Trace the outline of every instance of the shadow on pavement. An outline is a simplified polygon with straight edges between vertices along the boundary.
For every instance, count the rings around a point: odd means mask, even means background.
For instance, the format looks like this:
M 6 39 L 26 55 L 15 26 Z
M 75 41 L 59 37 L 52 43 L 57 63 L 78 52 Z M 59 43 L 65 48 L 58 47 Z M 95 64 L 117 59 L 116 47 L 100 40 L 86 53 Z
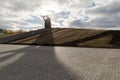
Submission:
M 55 52 L 54 47 L 48 47 L 32 46 L 28 46 L 26 47 L 9 51 L 3 52 L 0 53 L 0 80 L 80 80 L 84 78 L 82 77 L 78 79 L 77 75 L 73 72 L 68 69 L 65 65 L 58 60 L 55 54 Z M 54 43 L 53 35 L 52 34 L 52 30 L 49 36 L 49 40 Z M 34 42 L 40 41 L 46 43 L 46 40 L 39 40 L 39 39 Z

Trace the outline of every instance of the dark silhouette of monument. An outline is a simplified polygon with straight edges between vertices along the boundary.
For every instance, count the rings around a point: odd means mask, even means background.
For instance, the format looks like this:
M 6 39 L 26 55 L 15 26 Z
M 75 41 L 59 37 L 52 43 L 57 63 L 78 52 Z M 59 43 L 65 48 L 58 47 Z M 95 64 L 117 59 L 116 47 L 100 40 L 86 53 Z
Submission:
M 45 29 L 51 28 L 51 20 L 49 16 L 48 15 L 46 16 L 42 16 L 44 20 L 44 23 Z

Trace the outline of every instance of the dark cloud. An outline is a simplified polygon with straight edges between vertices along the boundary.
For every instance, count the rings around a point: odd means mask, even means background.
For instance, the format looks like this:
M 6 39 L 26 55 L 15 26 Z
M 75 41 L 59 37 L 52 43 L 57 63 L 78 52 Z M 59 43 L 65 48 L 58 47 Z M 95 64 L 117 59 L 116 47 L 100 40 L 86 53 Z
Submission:
M 119 23 L 120 19 L 120 0 L 114 0 L 110 2 L 102 5 L 98 5 L 98 6 L 86 9 L 85 14 L 90 17 L 90 20 L 89 20 L 85 22 L 80 20 L 82 19 L 78 20 L 73 20 L 70 25 L 70 26 L 81 27 L 96 28 L 97 28 L 101 29 L 99 28 L 104 29 L 120 29 L 120 21 Z
M 83 27 L 85 25 L 80 21 L 82 20 L 75 20 L 70 23 L 70 27 Z
M 120 0 L 114 0 L 109 3 L 105 5 L 99 6 L 95 8 L 92 8 L 86 11 L 86 13 L 97 14 L 101 14 L 101 15 L 105 14 L 109 15 L 108 14 L 112 15 L 110 14 L 116 14 L 120 13 Z

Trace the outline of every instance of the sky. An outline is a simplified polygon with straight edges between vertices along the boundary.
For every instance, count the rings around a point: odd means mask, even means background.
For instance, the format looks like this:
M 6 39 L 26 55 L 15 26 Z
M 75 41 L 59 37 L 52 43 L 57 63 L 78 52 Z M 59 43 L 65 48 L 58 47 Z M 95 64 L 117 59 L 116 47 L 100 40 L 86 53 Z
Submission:
M 82 29 L 80 28 L 89 29 L 105 29 L 120 30 L 120 0 L 0 0 L 0 28 L 5 29 L 20 30 L 18 29 L 27 30 L 31 30 L 40 29 L 44 28 L 44 22 L 41 16 L 48 15 L 50 16 L 53 28 L 59 27 L 62 28 L 77 28 Z

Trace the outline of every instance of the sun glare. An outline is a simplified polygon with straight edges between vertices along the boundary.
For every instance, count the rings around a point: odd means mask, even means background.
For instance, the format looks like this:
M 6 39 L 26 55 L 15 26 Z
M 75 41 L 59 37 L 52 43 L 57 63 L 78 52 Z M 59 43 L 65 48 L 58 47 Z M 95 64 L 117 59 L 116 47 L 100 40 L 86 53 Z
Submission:
M 53 3 L 49 3 L 49 5 L 44 5 L 46 4 L 42 5 L 41 14 L 42 15 L 52 15 L 53 12 L 58 12 L 59 10 L 59 6 L 57 4 Z

